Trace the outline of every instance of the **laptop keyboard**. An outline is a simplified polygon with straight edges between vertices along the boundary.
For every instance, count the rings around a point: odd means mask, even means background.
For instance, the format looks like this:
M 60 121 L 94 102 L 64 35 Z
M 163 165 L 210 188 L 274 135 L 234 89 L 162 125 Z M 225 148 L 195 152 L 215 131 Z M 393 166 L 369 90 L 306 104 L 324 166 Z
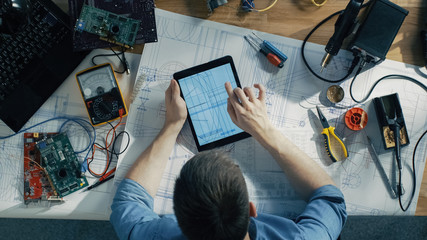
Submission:
M 34 62 L 44 58 L 50 48 L 61 42 L 69 30 L 62 24 L 58 24 L 58 19 L 54 16 L 37 1 L 32 1 L 32 9 L 28 24 L 24 25 L 18 33 L 10 36 L 2 36 L 0 48 L 0 104 L 19 84 L 24 79 L 32 79 L 27 76 L 22 76 L 29 73 L 24 70 Z
M 86 56 L 88 52 L 73 52 L 72 35 L 72 31 L 69 25 L 69 16 L 64 12 L 51 0 L 30 0 L 31 5 L 30 14 L 27 19 L 26 24 L 21 24 L 15 33 L 10 35 L 4 34 L 0 34 L 0 120 L 15 132 L 19 131 L 67 78 L 81 62 Z M 5 10 L 4 6 L 0 5 L 0 12 Z

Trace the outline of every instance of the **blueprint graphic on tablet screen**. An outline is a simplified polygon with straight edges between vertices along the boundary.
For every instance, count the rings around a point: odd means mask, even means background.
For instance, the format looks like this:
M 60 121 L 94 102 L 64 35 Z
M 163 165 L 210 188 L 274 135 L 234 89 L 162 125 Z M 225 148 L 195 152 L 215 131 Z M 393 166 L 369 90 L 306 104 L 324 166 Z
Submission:
M 228 95 L 223 85 L 227 82 L 231 82 L 233 88 L 237 87 L 235 82 L 233 73 L 230 64 L 225 64 L 207 71 L 183 78 L 179 80 L 180 87 L 187 105 L 188 112 L 191 117 L 193 126 L 196 133 L 199 144 L 202 145 L 239 133 L 244 132 L 233 123 L 227 111 L 227 101 Z
M 396 169 L 393 153 L 382 150 L 375 114 L 370 100 L 359 106 L 368 112 L 368 126 L 360 131 L 349 130 L 344 124 L 344 115 L 349 107 L 355 106 L 348 93 L 351 78 L 339 84 L 345 91 L 345 99 L 335 106 L 327 105 L 325 91 L 331 84 L 315 79 L 303 64 L 301 57 L 301 41 L 260 32 L 256 34 L 271 42 L 289 57 L 282 70 L 269 63 L 265 57 L 256 51 L 244 40 L 243 36 L 251 34 L 251 30 L 184 16 L 156 9 L 156 16 L 159 42 L 155 44 L 147 44 L 144 49 L 137 77 L 144 74 L 148 77 L 130 108 L 126 128 L 131 136 L 131 143 L 125 154 L 121 155 L 115 181 L 117 185 L 138 156 L 151 142 L 159 132 L 163 125 L 165 111 L 164 94 L 174 73 L 187 68 L 201 64 L 226 55 L 232 55 L 242 87 L 251 86 L 255 83 L 260 83 L 266 86 L 266 104 L 270 120 L 300 148 L 316 161 L 334 180 L 344 194 L 349 214 L 366 215 L 393 215 L 414 214 L 426 157 L 426 145 L 424 140 L 418 147 L 416 162 L 417 186 L 414 199 L 408 211 L 404 213 L 400 210 L 398 200 L 391 198 L 367 148 L 367 135 L 372 139 L 387 174 L 394 175 Z M 242 170 L 248 185 L 250 198 L 256 205 L 260 212 L 271 213 L 284 216 L 295 216 L 303 210 L 305 202 L 300 199 L 273 158 L 252 137 L 222 147 L 236 160 Z M 409 82 L 398 79 L 380 83 L 370 98 L 398 92 L 411 140 L 411 145 L 402 148 L 402 158 L 405 162 L 402 177 L 404 188 L 408 190 L 402 199 L 405 205 L 409 198 L 412 187 L 411 158 L 416 141 L 427 127 L 427 97 L 421 88 Z M 189 126 L 185 124 L 179 136 L 168 163 L 155 199 L 155 211 L 159 213 L 172 213 L 172 198 L 174 182 L 183 164 L 197 152 Z M 416 74 L 412 65 L 387 60 L 382 63 L 361 73 L 354 84 L 356 100 L 364 97 L 374 82 L 381 77 L 388 74 L 402 74 L 418 79 L 426 84 L 426 80 Z M 314 109 L 316 105 L 322 106 L 322 110 L 330 125 L 336 128 L 335 132 L 343 139 L 349 152 L 349 157 L 344 161 L 332 163 L 325 151 L 321 124 Z M 340 53 L 323 73 L 326 78 L 338 79 L 346 73 L 352 58 L 351 54 L 347 55 Z M 308 43 L 306 47 L 306 58 L 315 71 L 319 71 L 321 59 L 324 53 L 324 46 Z M 213 87 L 210 91 L 218 91 Z M 212 126 L 208 131 L 216 128 Z

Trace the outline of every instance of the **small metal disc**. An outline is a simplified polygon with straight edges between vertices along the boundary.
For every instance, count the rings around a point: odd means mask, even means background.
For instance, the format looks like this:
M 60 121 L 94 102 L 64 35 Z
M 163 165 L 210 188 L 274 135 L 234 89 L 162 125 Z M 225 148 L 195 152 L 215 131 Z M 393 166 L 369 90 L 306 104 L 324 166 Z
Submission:
M 344 91 L 340 86 L 336 85 L 332 85 L 327 89 L 327 93 L 326 94 L 329 101 L 333 103 L 337 103 L 341 101 L 344 97 Z

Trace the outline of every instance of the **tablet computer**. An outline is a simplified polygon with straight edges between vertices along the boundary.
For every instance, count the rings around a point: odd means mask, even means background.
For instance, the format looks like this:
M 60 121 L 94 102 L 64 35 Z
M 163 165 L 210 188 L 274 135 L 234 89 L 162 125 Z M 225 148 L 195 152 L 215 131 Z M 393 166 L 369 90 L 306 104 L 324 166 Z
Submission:
M 227 111 L 227 103 L 228 95 L 225 88 L 225 83 L 230 81 L 232 88 L 241 87 L 233 61 L 231 56 L 226 56 L 201 65 L 200 65 L 175 73 L 173 77 L 179 84 L 182 96 L 186 103 L 188 112 L 188 120 L 198 151 L 206 150 L 221 146 L 249 137 L 250 135 L 235 125 L 232 121 Z

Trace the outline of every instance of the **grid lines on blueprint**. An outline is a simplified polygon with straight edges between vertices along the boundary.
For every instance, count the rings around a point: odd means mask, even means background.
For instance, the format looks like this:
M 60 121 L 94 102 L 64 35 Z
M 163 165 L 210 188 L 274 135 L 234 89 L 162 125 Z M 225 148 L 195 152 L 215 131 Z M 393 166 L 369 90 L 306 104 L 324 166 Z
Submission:
M 179 82 L 188 110 L 199 144 L 202 145 L 207 144 L 243 131 L 236 126 L 232 121 L 227 111 L 227 101 L 228 95 L 226 91 L 224 91 L 224 86 L 227 81 L 231 82 L 234 89 L 237 86 L 234 80 L 234 75 L 230 64 L 227 64 L 216 67 L 215 68 L 180 79 Z

